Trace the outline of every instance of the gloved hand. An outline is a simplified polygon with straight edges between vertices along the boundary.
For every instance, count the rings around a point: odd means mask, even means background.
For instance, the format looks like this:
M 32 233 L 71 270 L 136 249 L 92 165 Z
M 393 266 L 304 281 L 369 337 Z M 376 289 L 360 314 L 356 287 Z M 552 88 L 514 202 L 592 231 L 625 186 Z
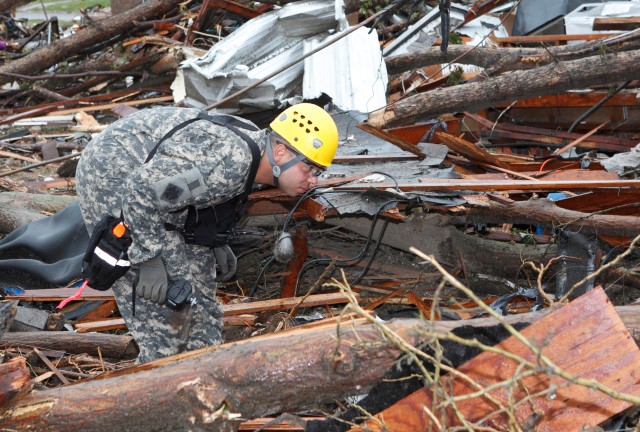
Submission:
M 145 262 L 141 263 L 138 267 L 138 276 L 136 284 L 136 289 L 138 296 L 162 305 L 166 299 L 168 288 L 168 276 L 163 262 L 161 256 L 157 256 Z
M 219 269 L 216 279 L 218 281 L 225 281 L 231 278 L 235 274 L 237 266 L 237 259 L 229 245 L 219 247 L 215 247 L 213 250 L 216 260 L 217 265 Z

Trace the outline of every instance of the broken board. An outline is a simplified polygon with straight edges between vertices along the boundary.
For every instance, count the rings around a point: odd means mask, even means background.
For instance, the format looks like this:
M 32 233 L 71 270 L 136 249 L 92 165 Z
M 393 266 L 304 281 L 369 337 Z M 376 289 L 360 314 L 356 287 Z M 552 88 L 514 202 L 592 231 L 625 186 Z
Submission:
M 425 430 L 436 426 L 428 414 L 427 409 L 440 421 L 443 428 L 461 426 L 460 417 L 473 424 L 484 419 L 483 425 L 500 430 L 509 428 L 509 423 L 517 422 L 521 428 L 539 431 L 576 431 L 595 426 L 631 406 L 630 402 L 614 398 L 602 392 L 569 382 L 555 374 L 540 372 L 512 381 L 515 385 L 507 384 L 515 375 L 523 373 L 528 368 L 519 369 L 520 363 L 499 354 L 486 351 L 457 368 L 458 372 L 469 377 L 484 389 L 495 386 L 489 393 L 491 398 L 504 406 L 513 407 L 511 421 L 489 398 L 486 392 L 479 392 L 459 375 L 447 374 L 440 379 L 439 391 L 446 389 L 449 395 L 459 398 L 456 403 L 457 416 L 450 406 L 443 406 L 443 393 L 438 394 L 435 405 L 432 388 L 423 388 L 408 396 L 364 423 L 366 430 L 383 430 L 382 423 L 393 432 Z M 596 288 L 524 329 L 521 333 L 532 343 L 542 348 L 542 353 L 561 369 L 571 375 L 596 381 L 615 391 L 640 396 L 640 351 L 602 289 Z M 533 363 L 540 364 L 534 352 L 512 336 L 495 346 L 500 349 L 517 355 Z M 350 431 L 365 431 L 359 427 Z

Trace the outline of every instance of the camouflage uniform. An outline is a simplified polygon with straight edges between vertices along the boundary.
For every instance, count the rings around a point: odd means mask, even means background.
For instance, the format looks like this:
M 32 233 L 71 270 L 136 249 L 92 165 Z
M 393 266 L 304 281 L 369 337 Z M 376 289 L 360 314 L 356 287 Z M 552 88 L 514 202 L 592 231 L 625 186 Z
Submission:
M 250 170 L 251 153 L 246 142 L 232 131 L 205 120 L 198 120 L 185 127 L 163 142 L 151 160 L 144 164 L 148 154 L 167 132 L 177 125 L 196 116 L 199 110 L 187 108 L 156 108 L 137 112 L 113 124 L 92 140 L 83 152 L 77 171 L 77 192 L 84 221 L 90 233 L 102 216 L 108 213 L 119 217 L 121 208 L 134 240 L 128 254 L 133 267 L 161 254 L 169 279 L 185 278 L 194 288 L 196 304 L 177 311 L 142 298 L 136 298 L 136 315 L 132 317 L 132 289 L 136 272 L 130 271 L 112 287 L 120 312 L 140 348 L 139 363 L 221 342 L 221 308 L 215 297 L 215 258 L 212 249 L 186 243 L 178 232 L 165 230 L 164 222 L 183 227 L 186 216 L 186 206 L 206 207 L 229 200 L 243 191 Z M 262 152 L 265 142 L 265 131 L 240 129 L 256 141 Z

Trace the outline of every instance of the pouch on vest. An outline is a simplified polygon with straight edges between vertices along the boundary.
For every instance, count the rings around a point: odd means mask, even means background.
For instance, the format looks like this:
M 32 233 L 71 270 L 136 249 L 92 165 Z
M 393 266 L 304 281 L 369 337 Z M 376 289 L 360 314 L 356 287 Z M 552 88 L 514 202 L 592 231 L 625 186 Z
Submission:
M 109 289 L 113 284 L 129 270 L 130 266 L 127 253 L 128 249 L 132 242 L 129 230 L 123 223 L 122 217 L 118 218 L 111 215 L 106 215 L 99 222 L 93 230 L 87 250 L 83 259 L 82 275 L 87 280 L 90 287 L 101 291 Z
M 184 239 L 186 244 L 195 244 L 212 248 L 226 245 L 234 236 L 234 229 L 237 219 L 237 207 L 239 199 L 236 197 L 228 201 L 212 206 L 201 209 L 198 209 L 193 206 L 189 206 L 184 228 L 180 231 Z M 174 230 L 177 228 L 166 223 L 165 226 L 168 230 Z

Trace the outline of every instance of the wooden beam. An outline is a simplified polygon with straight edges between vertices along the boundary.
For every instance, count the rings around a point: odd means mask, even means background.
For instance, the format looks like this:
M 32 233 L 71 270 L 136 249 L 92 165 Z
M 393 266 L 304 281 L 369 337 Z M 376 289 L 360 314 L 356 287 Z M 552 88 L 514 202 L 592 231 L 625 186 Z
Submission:
M 18 398 L 30 392 L 32 388 L 32 384 L 30 380 L 30 371 L 26 364 L 25 358 L 20 356 L 0 365 L 0 407 L 5 406 L 9 402 Z
M 327 294 L 318 294 L 308 296 L 299 306 L 300 298 L 277 299 L 273 300 L 255 301 L 254 302 L 222 305 L 225 316 L 235 315 L 259 312 L 272 311 L 276 311 L 290 309 L 296 306 L 301 307 L 307 307 L 337 304 L 343 304 L 348 302 L 347 297 L 341 293 L 331 293 Z
M 603 39 L 616 35 L 618 33 L 591 33 L 589 34 L 574 34 L 564 35 L 560 34 L 548 35 L 519 36 L 499 37 L 494 38 L 495 42 L 502 45 L 515 44 L 539 44 L 542 42 L 550 43 L 572 41 L 585 41 Z
M 481 182 L 458 179 L 441 179 L 421 178 L 418 183 L 400 183 L 399 188 L 405 191 L 415 190 L 434 191 L 440 190 L 457 191 L 469 190 L 484 191 L 504 191 L 521 190 L 532 191 L 589 190 L 601 188 L 618 189 L 640 189 L 640 180 L 610 180 L 582 181 L 547 181 L 509 180 Z M 366 190 L 372 187 L 382 189 L 395 188 L 395 183 L 374 183 L 366 185 L 354 184 L 342 187 L 338 186 L 334 189 Z
M 373 126 L 367 123 L 361 123 L 355 126 L 359 128 L 396 146 L 403 150 L 413 154 L 421 160 L 425 158 L 425 156 L 420 149 L 416 146 L 410 143 L 406 142 L 400 138 L 379 128 Z
M 516 420 L 520 426 L 535 418 L 535 429 L 543 431 L 576 431 L 595 426 L 631 406 L 630 402 L 614 398 L 604 393 L 566 380 L 546 367 L 537 354 L 512 335 L 495 347 L 525 359 L 539 369 L 537 374 L 516 378 L 520 374 L 535 368 L 523 367 L 519 362 L 497 353 L 486 351 L 459 367 L 458 374 L 448 374 L 439 380 L 438 391 L 459 398 L 455 404 L 456 413 L 443 400 L 444 395 L 440 393 L 435 404 L 432 388 L 423 388 L 375 416 L 378 421 L 369 420 L 350 431 L 381 430 L 383 423 L 388 431 L 429 430 L 434 426 L 428 410 L 442 422 L 440 427 L 453 428 L 461 425 L 460 416 L 471 424 L 482 421 L 496 429 L 509 429 L 509 425 Z M 633 378 L 640 367 L 640 351 L 629 335 L 628 331 L 602 289 L 597 288 L 534 323 L 520 332 L 531 343 L 540 348 L 543 354 L 561 370 L 582 379 L 592 380 L 617 392 L 640 396 L 640 383 Z M 510 420 L 504 412 L 499 412 L 495 401 L 512 408 L 516 419 Z M 491 391 L 481 392 L 461 376 L 467 376 L 483 389 L 495 386 Z
M 474 144 L 461 138 L 442 132 L 436 132 L 436 136 L 448 147 L 455 152 L 473 161 L 481 162 L 496 166 L 503 169 L 510 170 L 510 165 L 504 162 L 494 155 Z
M 300 225 L 296 228 L 296 232 L 293 241 L 293 246 L 295 254 L 291 260 L 287 265 L 287 273 L 283 279 L 281 290 L 281 298 L 290 298 L 296 296 L 296 283 L 298 280 L 299 273 L 303 266 L 308 256 L 307 227 L 306 225 Z
M 596 17 L 593 22 L 593 27 L 592 27 L 594 31 L 629 31 L 634 30 L 640 27 L 640 17 L 636 16 L 630 17 Z

